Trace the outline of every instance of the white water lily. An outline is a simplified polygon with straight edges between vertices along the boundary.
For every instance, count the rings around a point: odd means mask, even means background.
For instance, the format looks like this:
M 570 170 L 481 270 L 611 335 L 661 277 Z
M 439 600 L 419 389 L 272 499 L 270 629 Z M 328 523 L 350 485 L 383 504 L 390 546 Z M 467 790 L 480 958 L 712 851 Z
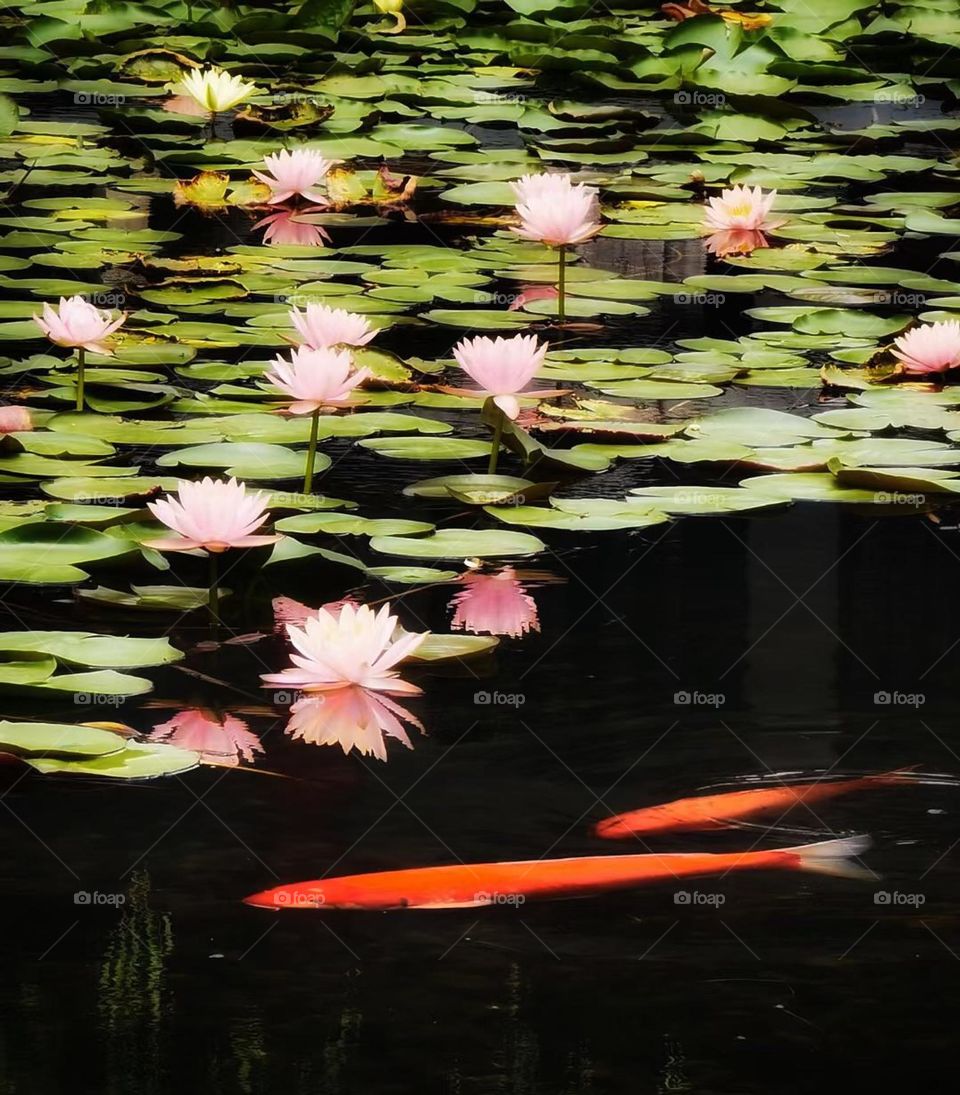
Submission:
M 218 67 L 210 67 L 202 70 L 194 69 L 183 79 L 181 88 L 212 114 L 227 110 L 259 91 L 255 84 L 244 81 L 241 77 L 233 75 Z

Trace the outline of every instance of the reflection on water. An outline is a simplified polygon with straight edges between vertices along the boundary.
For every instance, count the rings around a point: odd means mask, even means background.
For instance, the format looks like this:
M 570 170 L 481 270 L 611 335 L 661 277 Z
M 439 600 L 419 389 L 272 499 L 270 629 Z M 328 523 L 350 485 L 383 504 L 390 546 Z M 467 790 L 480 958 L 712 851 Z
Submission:
M 453 629 L 500 636 L 521 637 L 531 630 L 540 630 L 537 605 L 524 583 L 519 580 L 513 567 L 505 567 L 500 570 L 488 573 L 480 571 L 469 572 L 461 576 L 459 580 L 463 588 L 452 596 L 449 607 L 454 610 L 451 625 Z
M 228 714 L 221 715 L 214 711 L 202 708 L 191 708 L 180 711 L 167 721 L 154 727 L 148 736 L 151 740 L 163 742 L 200 753 L 205 763 L 234 766 L 243 761 L 253 764 L 256 754 L 265 752 L 259 738 L 249 728 L 248 724 L 235 716 Z
M 253 230 L 264 232 L 263 243 L 267 245 L 293 245 L 319 247 L 331 242 L 331 238 L 322 225 L 309 219 L 311 214 L 324 213 L 324 208 L 308 206 L 299 208 L 281 207 L 253 224 Z
M 387 761 L 386 736 L 398 740 L 410 750 L 413 745 L 404 727 L 404 722 L 425 734 L 424 727 L 414 714 L 385 695 L 357 685 L 351 685 L 326 692 L 321 696 L 305 696 L 291 706 L 286 732 L 295 739 L 318 745 L 340 745 L 345 755 L 355 749 L 360 755 L 373 756 L 382 761 Z
M 103 1033 L 109 1092 L 159 1092 L 165 1090 L 162 1079 L 163 1033 L 172 1009 L 172 998 L 168 988 L 166 963 L 174 948 L 172 922 L 168 914 L 155 912 L 150 905 L 151 890 L 149 873 L 138 869 L 132 875 L 119 921 L 110 934 L 100 968 L 98 1000 L 99 1021 Z

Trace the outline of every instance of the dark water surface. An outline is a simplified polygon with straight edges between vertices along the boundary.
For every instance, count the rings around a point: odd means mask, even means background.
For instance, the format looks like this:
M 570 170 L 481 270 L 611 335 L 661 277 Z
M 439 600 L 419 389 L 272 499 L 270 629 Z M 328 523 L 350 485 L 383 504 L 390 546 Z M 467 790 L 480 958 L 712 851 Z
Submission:
M 881 789 L 796 811 L 781 823 L 801 830 L 793 843 L 856 830 L 874 835 L 865 862 L 883 878 L 874 883 L 766 871 L 691 881 L 691 904 L 678 904 L 674 882 L 631 893 L 514 908 L 371 914 L 345 912 L 272 914 L 240 904 L 243 895 L 285 881 L 392 867 L 633 850 L 593 839 L 587 826 L 607 813 L 777 774 L 858 773 L 918 764 L 928 773 L 956 772 L 955 666 L 958 536 L 922 520 L 879 521 L 801 505 L 774 518 L 682 520 L 656 536 L 608 535 L 559 547 L 549 565 L 568 581 L 536 590 L 543 632 L 502 646 L 495 659 L 454 672 L 415 675 L 427 694 L 415 706 L 430 733 L 383 764 L 284 738 L 281 720 L 250 719 L 264 737 L 268 767 L 298 778 L 203 770 L 138 788 L 11 779 L 2 854 L 9 946 L 4 949 L 1 1076 L 8 1091 L 391 1092 L 769 1091 L 812 1092 L 825 1071 L 886 1086 L 909 1081 L 916 1060 L 943 1054 L 956 990 L 957 890 L 955 788 L 931 784 Z M 283 653 L 270 641 L 189 658 L 189 666 L 246 687 Z M 649 838 L 652 850 L 734 850 L 792 842 L 761 828 Z M 156 695 L 182 704 L 236 701 L 171 669 L 159 675 Z M 444 628 L 446 593 L 410 594 L 406 622 Z M 75 904 L 76 891 L 124 894 L 123 907 Z M 517 710 L 476 703 L 476 692 L 521 694 Z M 717 709 L 674 702 L 682 691 L 723 694 Z M 883 691 L 924 694 L 919 709 L 874 701 Z M 123 711 L 122 718 L 150 720 L 151 711 Z

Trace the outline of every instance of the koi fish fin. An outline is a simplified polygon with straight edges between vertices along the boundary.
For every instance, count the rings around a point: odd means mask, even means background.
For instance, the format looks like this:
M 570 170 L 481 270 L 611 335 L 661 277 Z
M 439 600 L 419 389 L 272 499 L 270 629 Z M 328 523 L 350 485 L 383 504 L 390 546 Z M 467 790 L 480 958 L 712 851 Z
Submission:
M 889 772 L 866 776 L 864 780 L 872 783 L 889 784 L 905 784 L 918 782 L 918 777 L 914 774 L 922 765 L 916 764 L 897 769 Z
M 858 863 L 852 862 L 870 847 L 872 842 L 869 836 L 862 835 L 835 839 L 784 849 L 782 850 L 799 856 L 798 869 L 839 877 L 875 881 L 879 876 L 868 868 Z

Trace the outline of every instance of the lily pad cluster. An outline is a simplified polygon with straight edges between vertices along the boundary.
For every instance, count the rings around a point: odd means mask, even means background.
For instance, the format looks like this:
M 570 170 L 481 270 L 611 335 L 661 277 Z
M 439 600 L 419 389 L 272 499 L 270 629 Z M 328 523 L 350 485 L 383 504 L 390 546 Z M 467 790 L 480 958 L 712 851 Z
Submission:
M 218 7 L 65 0 L 11 6 L 0 84 L 0 341 L 3 402 L 29 415 L 0 438 L 0 582 L 70 599 L 79 610 L 145 621 L 199 611 L 207 602 L 199 580 L 151 546 L 162 530 L 147 505 L 185 479 L 232 476 L 264 492 L 276 544 L 253 550 L 255 565 L 279 585 L 327 572 L 359 595 L 456 581 L 466 566 L 547 556 L 569 534 L 634 533 L 684 519 L 770 517 L 792 503 L 833 502 L 878 515 L 937 509 L 960 491 L 960 396 L 948 377 L 905 376 L 892 343 L 919 324 L 960 320 L 960 178 L 952 149 L 960 90 L 947 47 L 960 44 L 960 16 L 940 0 L 776 0 L 740 7 L 674 4 L 599 9 L 583 0 L 417 0 L 387 8 L 345 0 Z M 0 635 L 0 689 L 40 698 L 84 692 L 135 697 L 153 686 L 139 671 L 180 657 L 175 641 L 72 630 Z M 294 340 L 290 310 L 316 303 L 366 317 L 378 336 L 352 353 L 366 377 L 358 403 L 311 419 L 291 416 L 267 372 Z M 599 191 L 603 231 L 565 255 L 565 296 L 558 298 L 556 250 L 517 236 L 514 181 L 544 171 L 566 172 Z M 464 390 L 451 350 L 461 337 L 534 333 L 550 346 L 514 420 Z M 106 353 L 86 352 L 82 393 L 73 361 L 45 339 L 33 318 L 45 304 L 76 295 L 124 319 Z M 48 769 L 12 730 L 8 749 L 43 771 L 73 763 L 147 774 L 162 745 L 117 740 L 111 731 L 61 727 L 66 743 Z M 776 190 L 776 228 L 750 245 L 711 247 L 704 203 L 734 185 Z M 311 208 L 281 206 L 261 176 L 265 156 L 302 149 L 334 161 Z M 190 98 L 203 73 L 223 72 L 245 89 L 229 108 Z M 433 636 L 416 659 L 457 658 L 491 649 L 487 638 Z M 313 495 L 297 488 L 313 445 Z

